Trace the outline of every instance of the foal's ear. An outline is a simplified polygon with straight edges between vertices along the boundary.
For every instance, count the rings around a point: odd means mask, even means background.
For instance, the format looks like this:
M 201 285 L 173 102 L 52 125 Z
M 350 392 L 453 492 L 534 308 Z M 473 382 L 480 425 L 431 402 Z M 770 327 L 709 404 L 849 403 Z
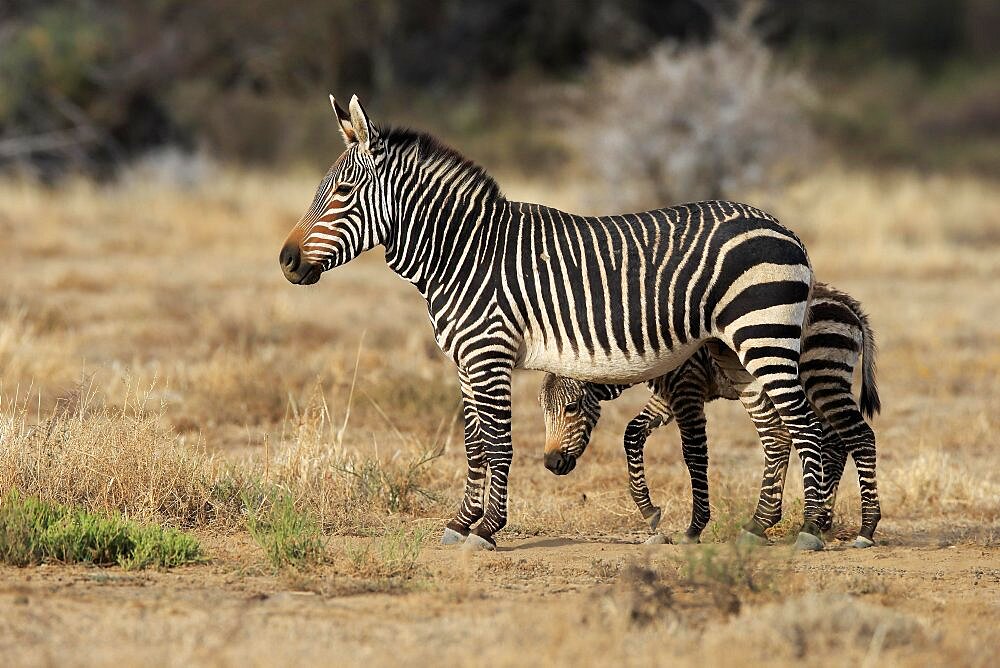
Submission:
M 337 116 L 339 129 L 347 147 L 349 148 L 358 141 L 351 119 L 351 116 L 341 107 L 332 94 L 329 95 L 330 102 Z
M 353 95 L 349 105 L 351 122 L 356 140 L 365 151 L 373 152 L 378 146 L 379 142 L 379 138 L 377 130 L 364 110 L 357 96 Z

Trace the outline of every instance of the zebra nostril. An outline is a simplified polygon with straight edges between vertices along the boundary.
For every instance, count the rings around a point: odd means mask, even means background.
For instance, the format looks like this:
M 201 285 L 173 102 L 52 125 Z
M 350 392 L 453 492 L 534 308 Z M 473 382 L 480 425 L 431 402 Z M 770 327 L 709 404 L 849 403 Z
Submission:
M 300 252 L 297 244 L 287 244 L 282 249 L 279 258 L 281 267 L 287 272 L 293 272 L 299 267 L 300 261 Z
M 558 473 L 563 464 L 563 458 L 561 453 L 557 450 L 546 453 L 544 457 L 544 464 L 547 469 L 553 472 Z

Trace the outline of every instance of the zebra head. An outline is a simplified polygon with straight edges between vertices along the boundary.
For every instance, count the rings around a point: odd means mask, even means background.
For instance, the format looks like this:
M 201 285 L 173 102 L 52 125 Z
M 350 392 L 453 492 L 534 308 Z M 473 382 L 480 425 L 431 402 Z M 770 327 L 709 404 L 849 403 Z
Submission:
M 589 443 L 592 430 L 600 417 L 601 401 L 592 384 L 547 373 L 543 381 L 539 394 L 539 402 L 543 411 L 546 430 L 544 461 L 546 468 L 558 475 L 566 475 L 575 468 L 577 458 L 581 456 Z
M 380 177 L 385 156 L 384 143 L 377 128 L 369 119 L 356 96 L 352 97 L 347 113 L 331 95 L 330 100 L 336 114 L 346 149 L 329 170 L 319 185 L 311 205 L 289 234 L 279 256 L 280 265 L 287 280 L 297 284 L 311 284 L 317 282 L 323 272 L 347 262 L 383 241 L 389 221 L 387 202 L 391 200 L 384 191 L 386 180 Z

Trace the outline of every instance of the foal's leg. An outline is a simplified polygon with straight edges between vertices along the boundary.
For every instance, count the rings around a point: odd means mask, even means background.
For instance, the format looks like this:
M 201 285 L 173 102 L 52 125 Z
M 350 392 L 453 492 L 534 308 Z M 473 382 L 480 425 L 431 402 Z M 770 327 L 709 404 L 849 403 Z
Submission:
M 628 470 L 630 495 L 652 531 L 656 529 L 661 518 L 661 509 L 653 505 L 647 484 L 644 467 L 644 447 L 650 433 L 657 427 L 670 422 L 672 417 L 668 409 L 654 396 L 646 405 L 643 410 L 630 421 L 625 430 L 624 445 Z

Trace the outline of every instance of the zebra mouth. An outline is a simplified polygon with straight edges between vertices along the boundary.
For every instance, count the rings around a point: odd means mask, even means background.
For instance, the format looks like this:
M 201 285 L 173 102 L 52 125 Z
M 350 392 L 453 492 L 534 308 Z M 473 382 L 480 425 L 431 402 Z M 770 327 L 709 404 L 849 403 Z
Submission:
M 310 285 L 318 282 L 323 272 L 319 266 L 307 263 L 303 263 L 294 270 L 288 270 L 284 271 L 285 278 L 291 283 L 301 285 Z
M 576 459 L 566 459 L 564 464 L 558 469 L 554 471 L 557 475 L 563 476 L 568 474 L 574 470 L 576 465 Z

